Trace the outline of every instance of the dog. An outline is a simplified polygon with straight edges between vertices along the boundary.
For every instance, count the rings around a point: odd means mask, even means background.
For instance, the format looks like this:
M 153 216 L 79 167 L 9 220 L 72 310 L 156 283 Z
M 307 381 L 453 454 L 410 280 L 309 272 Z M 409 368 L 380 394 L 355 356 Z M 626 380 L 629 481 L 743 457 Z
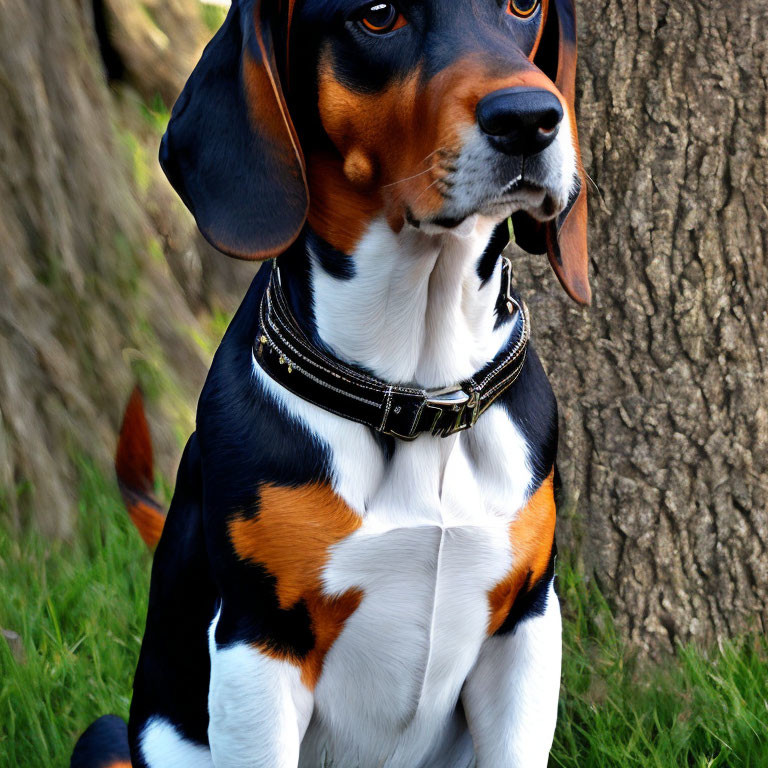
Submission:
M 77 766 L 131 765 L 135 768 L 469 768 L 535 768 L 546 765 L 555 729 L 561 662 L 561 617 L 554 585 L 558 406 L 530 339 L 530 315 L 512 288 L 511 264 L 504 253 L 512 228 L 519 247 L 548 257 L 567 294 L 580 303 L 589 303 L 586 185 L 578 148 L 574 106 L 576 53 L 574 0 L 236 0 L 176 103 L 161 149 L 161 164 L 204 235 L 221 252 L 242 259 L 273 260 L 259 271 L 217 351 L 199 402 L 196 430 L 186 445 L 167 519 L 152 496 L 151 444 L 139 397 L 130 400 L 116 463 L 126 504 L 149 545 L 156 542 L 148 614 L 126 734 L 116 744 L 114 718 L 94 724 L 78 745 Z

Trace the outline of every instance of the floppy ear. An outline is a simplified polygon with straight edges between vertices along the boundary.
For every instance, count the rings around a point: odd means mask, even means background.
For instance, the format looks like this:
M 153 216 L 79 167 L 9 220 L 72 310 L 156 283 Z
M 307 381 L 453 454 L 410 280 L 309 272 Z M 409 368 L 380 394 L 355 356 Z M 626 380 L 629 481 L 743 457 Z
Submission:
M 176 103 L 160 152 L 161 165 L 173 186 L 192 213 L 203 235 L 214 247 L 231 256 L 246 259 L 264 259 L 281 254 L 297 238 L 307 216 L 308 196 L 303 155 L 286 105 L 276 60 L 276 44 L 281 55 L 287 46 L 290 8 L 294 5 L 276 0 L 235 0 L 222 27 L 209 44 Z
M 588 274 L 587 228 L 587 200 L 586 177 L 581 163 L 575 114 L 575 84 L 577 53 L 576 26 L 574 0 L 549 0 L 548 13 L 542 37 L 534 62 L 555 84 L 568 105 L 571 133 L 577 158 L 578 177 L 566 208 L 554 222 L 540 223 L 523 211 L 512 216 L 516 242 L 529 253 L 546 253 L 557 276 L 569 296 L 581 304 L 590 304 L 591 296 Z

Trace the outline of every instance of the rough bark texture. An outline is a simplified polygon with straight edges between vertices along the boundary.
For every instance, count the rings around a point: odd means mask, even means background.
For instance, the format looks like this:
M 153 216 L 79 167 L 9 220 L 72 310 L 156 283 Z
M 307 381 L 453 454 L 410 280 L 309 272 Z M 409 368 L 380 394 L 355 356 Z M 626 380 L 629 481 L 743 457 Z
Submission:
M 559 292 L 545 265 L 518 255 L 517 280 L 530 300 L 537 343 L 561 404 L 561 467 L 571 503 L 560 527 L 561 549 L 577 549 L 611 600 L 627 635 L 642 648 L 658 652 L 679 640 L 708 641 L 768 622 L 768 351 L 768 196 L 768 5 L 744 0 L 726 4 L 705 0 L 660 1 L 612 0 L 580 2 L 580 127 L 585 166 L 601 192 L 591 191 L 590 240 L 595 300 L 590 310 L 577 309 Z
M 230 293 L 240 294 L 247 276 L 233 292 L 232 265 L 221 256 L 214 262 L 199 242 L 193 224 L 160 174 L 155 158 L 158 137 L 143 117 L 134 91 L 109 91 L 101 62 L 90 4 L 69 0 L 0 0 L 0 405 L 0 511 L 18 525 L 27 522 L 59 536 L 71 533 L 76 517 L 77 457 L 89 456 L 108 472 L 122 409 L 135 377 L 145 385 L 154 407 L 161 467 L 172 478 L 181 440 L 192 424 L 193 408 L 212 350 L 200 341 L 211 338 L 208 306 L 231 307 Z M 212 271 L 215 281 L 203 280 Z M 197 12 L 195 0 L 187 6 Z

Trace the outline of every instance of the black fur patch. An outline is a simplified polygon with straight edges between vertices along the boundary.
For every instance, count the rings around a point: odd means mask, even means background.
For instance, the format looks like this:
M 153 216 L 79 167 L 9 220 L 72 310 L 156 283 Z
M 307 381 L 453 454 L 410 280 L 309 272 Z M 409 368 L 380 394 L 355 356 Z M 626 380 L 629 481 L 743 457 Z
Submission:
M 214 614 L 218 591 L 211 574 L 203 529 L 202 500 L 202 464 L 197 436 L 192 434 L 181 461 L 174 496 L 154 559 L 146 629 L 134 682 L 129 731 L 134 768 L 142 768 L 144 764 L 138 750 L 139 731 L 149 717 L 157 715 L 168 719 L 184 737 L 200 744 L 206 744 L 208 721 L 207 702 L 210 671 L 207 631 Z
M 335 249 L 316 234 L 308 228 L 306 235 L 306 244 L 319 262 L 321 267 L 326 273 L 339 280 L 349 280 L 354 278 L 356 273 L 354 261 L 352 257 Z
M 218 350 L 200 400 L 198 415 L 198 431 L 205 474 L 205 534 L 211 556 L 211 566 L 223 600 L 223 609 L 216 633 L 216 642 L 223 645 L 241 641 L 263 644 L 298 658 L 305 656 L 315 645 L 307 607 L 300 603 L 288 610 L 282 610 L 279 605 L 274 577 L 259 565 L 238 560 L 229 537 L 228 524 L 234 515 L 245 514 L 249 517 L 258 517 L 260 485 L 264 483 L 290 487 L 329 480 L 326 451 L 312 434 L 277 407 L 268 393 L 258 386 L 253 374 L 252 342 L 256 334 L 257 309 L 270 270 L 266 267 L 257 277 Z
M 506 219 L 495 228 L 491 239 L 483 254 L 477 264 L 477 274 L 481 281 L 483 286 L 491 279 L 499 259 L 510 240 L 509 225 L 508 220 Z
M 529 447 L 529 456 L 532 466 L 534 487 L 539 487 L 550 473 L 554 465 L 557 451 L 558 437 L 558 414 L 557 403 L 551 386 L 532 343 L 529 348 L 525 365 L 518 380 L 499 400 L 509 416 L 522 432 Z

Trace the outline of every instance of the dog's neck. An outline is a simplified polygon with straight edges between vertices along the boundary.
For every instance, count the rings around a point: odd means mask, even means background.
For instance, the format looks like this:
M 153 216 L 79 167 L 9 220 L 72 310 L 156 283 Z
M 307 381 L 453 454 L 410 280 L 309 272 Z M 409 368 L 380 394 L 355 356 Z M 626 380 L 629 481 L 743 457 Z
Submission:
M 491 220 L 473 219 L 454 231 L 427 234 L 408 225 L 395 234 L 383 218 L 373 222 L 351 255 L 340 254 L 309 230 L 280 262 L 283 282 L 296 318 L 310 337 L 345 362 L 358 365 L 387 382 L 437 388 L 465 380 L 493 358 L 509 336 L 510 328 L 498 325 L 496 312 L 501 280 L 500 259 L 485 254 L 495 228 Z

